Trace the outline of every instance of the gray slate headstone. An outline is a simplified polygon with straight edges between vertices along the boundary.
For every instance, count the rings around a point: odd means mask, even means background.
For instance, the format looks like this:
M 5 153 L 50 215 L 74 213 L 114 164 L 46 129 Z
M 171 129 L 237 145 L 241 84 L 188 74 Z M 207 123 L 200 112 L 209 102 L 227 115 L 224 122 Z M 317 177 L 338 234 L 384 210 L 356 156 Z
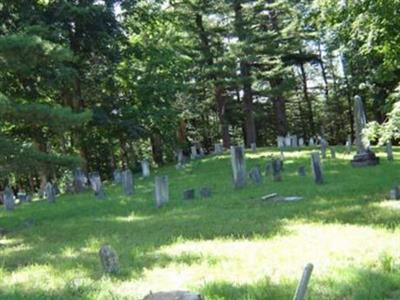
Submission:
M 119 261 L 118 256 L 116 252 L 112 247 L 108 245 L 103 245 L 99 251 L 100 260 L 104 271 L 106 273 L 115 274 L 119 272 Z
M 277 139 L 277 147 L 280 149 L 284 147 L 285 145 L 285 137 L 281 136 L 278 136 Z
M 223 145 L 219 143 L 215 144 L 214 145 L 214 154 L 223 154 Z
M 74 192 L 79 193 L 83 192 L 85 190 L 88 181 L 86 176 L 84 172 L 79 168 L 78 168 L 74 170 L 73 175 L 73 180 Z
M 268 176 L 272 173 L 272 162 L 270 161 L 266 163 L 265 170 L 265 175 Z
M 299 147 L 303 147 L 304 145 L 304 138 L 300 137 L 298 140 L 298 143 Z
M 202 187 L 201 189 L 200 187 L 199 193 L 201 198 L 207 198 L 211 197 L 212 193 L 211 188 L 207 187 Z
M 231 161 L 233 176 L 234 187 L 237 188 L 243 188 L 246 184 L 246 172 L 245 157 L 244 150 L 242 146 L 232 146 L 231 149 Z
M 351 135 L 348 135 L 348 137 L 345 145 L 346 147 L 347 154 L 348 153 L 350 154 L 352 150 L 352 140 Z
M 393 161 L 394 159 L 393 154 L 393 150 L 391 141 L 388 141 L 386 145 L 386 148 L 387 158 L 389 161 Z
M 251 150 L 254 152 L 258 151 L 257 150 L 256 143 L 251 143 Z
M 55 203 L 55 197 L 56 197 L 54 189 L 52 184 L 50 183 L 52 182 L 47 182 L 45 186 L 45 193 L 48 203 Z
M 183 192 L 183 200 L 193 200 L 195 197 L 195 189 L 188 189 Z
M 191 146 L 191 159 L 195 159 L 198 158 L 197 147 L 198 146 L 193 145 L 195 146 Z
M 121 184 L 122 182 L 122 173 L 120 169 L 116 169 L 115 171 L 114 169 L 113 176 L 113 180 L 114 184 Z
M 104 190 L 103 190 L 101 178 L 98 172 L 93 172 L 89 174 L 89 178 L 92 189 L 93 190 L 96 197 L 96 198 L 101 199 L 105 199 L 106 197 Z
M 311 165 L 312 171 L 314 178 L 316 184 L 322 184 L 323 182 L 323 177 L 321 165 L 320 157 L 319 153 L 315 152 L 313 153 L 311 153 Z
M 134 185 L 132 171 L 131 173 L 130 169 L 125 169 L 127 170 L 122 171 L 121 177 L 122 187 L 124 195 L 129 196 L 133 195 L 134 191 Z
M 4 191 L 3 197 L 4 205 L 5 209 L 8 211 L 13 211 L 15 208 L 15 204 L 14 195 L 12 190 L 10 187 L 6 187 Z
M 148 161 L 146 160 L 142 160 L 141 162 L 142 172 L 142 176 L 145 177 L 149 177 L 150 175 L 150 166 Z
M 172 291 L 170 292 L 162 292 L 152 293 L 146 296 L 143 300 L 202 300 L 202 299 L 201 295 L 185 291 Z
M 311 137 L 310 136 L 308 145 L 311 147 L 315 145 L 315 142 L 313 137 Z
M 28 194 L 24 192 L 18 192 L 17 197 L 19 199 L 20 203 L 24 203 L 29 202 L 28 199 L 29 201 L 28 196 Z
M 256 166 L 251 169 L 249 173 L 249 178 L 257 185 L 262 183 L 262 178 L 261 173 L 259 167 Z
M 155 179 L 155 193 L 156 203 L 156 207 L 159 208 L 169 201 L 169 193 L 168 178 L 165 174 L 164 176 L 156 176 Z
M 304 166 L 300 166 L 298 169 L 298 174 L 301 178 L 302 177 L 306 176 L 305 168 Z
M 282 165 L 281 160 L 274 159 L 271 161 L 272 165 L 272 172 L 273 180 L 276 181 L 282 181 L 281 171 Z
M 326 152 L 328 147 L 328 143 L 325 139 L 321 138 L 321 155 L 323 159 L 326 159 Z
M 390 200 L 399 200 L 400 198 L 400 190 L 398 186 L 396 185 L 394 185 L 390 191 Z

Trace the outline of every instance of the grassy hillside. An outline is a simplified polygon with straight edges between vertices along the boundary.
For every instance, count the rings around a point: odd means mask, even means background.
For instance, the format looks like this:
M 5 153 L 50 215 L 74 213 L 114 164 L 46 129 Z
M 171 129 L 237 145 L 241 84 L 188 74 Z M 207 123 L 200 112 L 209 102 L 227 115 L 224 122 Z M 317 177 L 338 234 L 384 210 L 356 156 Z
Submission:
M 285 169 L 282 183 L 264 177 L 263 185 L 257 186 L 250 183 L 244 190 L 233 190 L 229 155 L 213 156 L 193 162 L 181 171 L 172 166 L 159 169 L 156 173 L 169 175 L 171 200 L 163 209 L 156 209 L 153 194 L 154 178 L 143 179 L 136 175 L 136 191 L 133 197 L 123 197 L 119 186 L 107 185 L 108 200 L 98 201 L 91 193 L 61 196 L 54 205 L 39 201 L 17 207 L 15 212 L 0 211 L 0 227 L 9 231 L 5 236 L 0 236 L 0 299 L 140 299 L 150 291 L 185 289 L 201 292 L 207 299 L 291 299 L 304 266 L 310 261 L 315 266 L 307 299 L 400 299 L 400 202 L 385 200 L 393 183 L 400 183 L 400 161 L 388 162 L 382 151 L 378 153 L 382 161 L 379 167 L 355 169 L 349 165 L 350 156 L 338 151 L 337 158 L 322 161 L 326 184 L 318 186 L 313 183 L 308 150 L 285 152 Z M 103 275 L 97 251 L 104 244 L 109 244 L 118 252 L 122 270 L 118 276 Z M 211 198 L 184 202 L 181 195 L 185 188 L 211 186 L 214 192 Z M 260 201 L 261 195 L 276 192 L 286 196 L 296 195 L 305 197 L 303 201 L 294 203 L 272 203 Z M 259 164 L 263 169 L 268 157 L 277 153 L 270 149 L 262 149 L 255 153 L 247 153 L 247 168 Z M 298 177 L 297 168 L 302 164 L 306 165 L 307 177 Z M 394 155 L 400 160 L 399 148 Z

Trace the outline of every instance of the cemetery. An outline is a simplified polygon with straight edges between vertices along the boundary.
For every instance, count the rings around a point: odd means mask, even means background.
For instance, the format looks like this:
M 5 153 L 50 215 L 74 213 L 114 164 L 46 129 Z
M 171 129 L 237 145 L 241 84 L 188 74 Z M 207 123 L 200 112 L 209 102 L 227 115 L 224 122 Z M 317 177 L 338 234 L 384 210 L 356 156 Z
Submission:
M 137 300 L 400 300 L 400 104 L 399 21 L 400 1 L 316 1 L 260 0 L 207 1 L 51 0 L 23 1 L 5 0 L 0 3 L 0 174 L 0 300 L 96 299 Z

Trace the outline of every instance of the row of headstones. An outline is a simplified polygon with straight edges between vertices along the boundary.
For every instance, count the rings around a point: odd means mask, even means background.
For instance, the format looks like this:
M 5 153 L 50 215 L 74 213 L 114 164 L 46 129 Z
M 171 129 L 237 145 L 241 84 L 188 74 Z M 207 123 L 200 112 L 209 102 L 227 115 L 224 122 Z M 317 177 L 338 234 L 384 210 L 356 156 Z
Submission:
M 286 137 L 282 136 L 278 136 L 277 139 L 277 144 L 278 148 L 289 147 L 303 147 L 305 144 L 304 138 L 300 137 L 299 139 L 297 136 L 298 135 L 292 135 L 288 134 Z M 314 146 L 316 143 L 314 139 L 315 138 L 310 137 L 308 145 L 310 146 Z
M 243 188 L 246 184 L 247 174 L 246 169 L 244 148 L 241 146 L 231 146 L 231 162 L 233 174 L 233 182 L 235 188 Z M 281 152 L 281 159 L 272 159 L 271 162 L 267 163 L 266 170 L 266 175 L 269 175 L 272 171 L 272 176 L 274 181 L 282 181 L 281 172 L 283 169 L 283 156 Z M 318 184 L 323 184 L 323 179 L 321 162 L 319 153 L 315 152 L 316 153 L 311 153 L 311 167 L 315 182 Z M 262 178 L 261 173 L 259 167 L 255 167 L 250 170 L 248 175 L 253 182 L 260 185 Z M 300 176 L 305 176 L 305 170 L 304 166 L 301 166 L 298 171 Z

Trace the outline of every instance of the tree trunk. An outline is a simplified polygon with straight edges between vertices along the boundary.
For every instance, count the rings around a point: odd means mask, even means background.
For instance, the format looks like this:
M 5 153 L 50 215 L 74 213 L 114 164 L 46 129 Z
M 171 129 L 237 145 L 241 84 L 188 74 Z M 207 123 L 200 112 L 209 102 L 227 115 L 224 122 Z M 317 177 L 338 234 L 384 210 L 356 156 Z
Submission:
M 303 93 L 304 99 L 307 105 L 308 111 L 308 116 L 310 128 L 311 135 L 315 135 L 316 132 L 315 129 L 314 117 L 313 112 L 312 103 L 308 93 L 307 79 L 307 75 L 305 71 L 304 64 L 300 62 L 300 67 L 302 83 Z
M 218 119 L 219 117 L 221 135 L 222 135 L 223 144 L 224 148 L 230 148 L 231 143 L 230 139 L 229 130 L 229 125 L 226 119 L 226 95 L 224 95 L 224 89 L 222 85 L 216 85 L 215 88 L 215 98 L 217 103 Z
M 275 113 L 275 120 L 277 135 L 280 136 L 285 136 L 288 132 L 288 125 L 286 113 L 286 102 L 283 96 L 284 95 L 277 95 L 272 98 L 273 105 L 273 109 Z M 274 89 L 280 89 L 281 83 L 282 85 L 283 79 L 281 78 L 278 78 L 274 79 L 270 79 L 270 84 L 273 90 Z
M 153 134 L 151 137 L 152 153 L 154 162 L 158 165 L 162 165 L 164 162 L 163 158 L 162 139 L 160 134 L 158 133 L 153 133 Z

